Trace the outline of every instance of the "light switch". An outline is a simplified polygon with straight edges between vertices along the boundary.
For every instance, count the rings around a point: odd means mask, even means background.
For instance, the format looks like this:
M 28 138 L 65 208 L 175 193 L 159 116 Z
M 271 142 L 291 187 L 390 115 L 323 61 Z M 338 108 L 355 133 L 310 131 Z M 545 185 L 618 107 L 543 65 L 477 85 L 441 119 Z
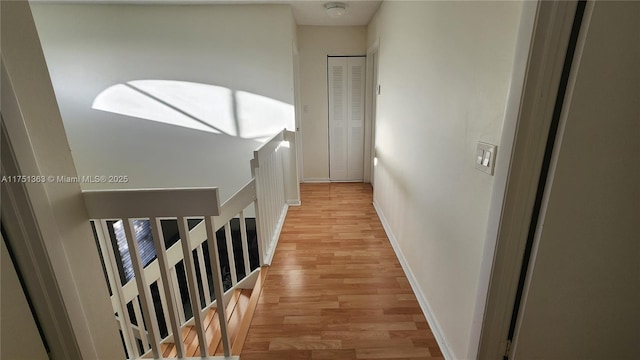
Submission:
M 477 164 L 481 165 L 484 158 L 484 153 L 485 153 L 483 149 L 478 148 L 477 151 L 477 155 L 476 153 L 477 158 L 476 163 Z
M 477 146 L 476 155 L 476 161 L 475 168 L 488 174 L 493 175 L 495 159 L 497 146 L 488 143 L 478 142 Z
M 486 151 L 485 150 L 484 155 L 482 162 L 482 165 L 485 166 L 489 166 L 490 164 L 491 157 L 492 153 L 491 151 Z

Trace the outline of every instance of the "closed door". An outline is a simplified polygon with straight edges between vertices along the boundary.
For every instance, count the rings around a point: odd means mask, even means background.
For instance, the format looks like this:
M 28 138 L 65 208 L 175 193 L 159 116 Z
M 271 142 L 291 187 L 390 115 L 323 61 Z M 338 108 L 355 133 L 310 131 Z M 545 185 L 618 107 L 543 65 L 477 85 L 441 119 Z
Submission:
M 330 181 L 362 181 L 364 177 L 364 105 L 365 83 L 365 57 L 328 57 L 329 112 L 329 139 Z

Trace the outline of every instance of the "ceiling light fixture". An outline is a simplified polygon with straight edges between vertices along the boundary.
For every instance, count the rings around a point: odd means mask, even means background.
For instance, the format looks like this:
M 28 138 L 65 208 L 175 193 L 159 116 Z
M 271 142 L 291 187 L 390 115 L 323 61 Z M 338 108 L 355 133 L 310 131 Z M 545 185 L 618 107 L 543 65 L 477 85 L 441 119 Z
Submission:
M 346 7 L 345 3 L 339 2 L 330 2 L 332 3 L 327 3 L 324 5 L 327 13 L 331 18 L 338 18 L 343 16 L 346 12 Z

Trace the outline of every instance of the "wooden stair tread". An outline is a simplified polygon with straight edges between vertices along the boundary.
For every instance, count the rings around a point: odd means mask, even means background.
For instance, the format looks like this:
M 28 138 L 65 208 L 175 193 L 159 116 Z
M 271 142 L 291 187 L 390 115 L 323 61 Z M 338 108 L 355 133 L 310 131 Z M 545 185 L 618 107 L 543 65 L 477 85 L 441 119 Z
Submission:
M 189 355 L 189 352 L 195 352 L 197 345 L 197 333 L 194 326 L 189 325 L 182 328 L 181 338 L 185 347 L 185 353 Z M 161 349 L 164 357 L 177 357 L 177 348 L 174 342 L 166 342 L 161 344 Z M 205 314 L 203 321 L 206 330 L 208 329 L 213 321 L 213 320 L 217 320 L 217 308 L 210 308 Z M 195 342 L 195 346 L 193 345 Z
M 231 317 L 240 297 L 241 293 L 241 289 L 236 289 L 233 294 L 231 299 L 228 304 L 226 308 L 225 313 L 227 324 Z M 222 336 L 221 332 L 219 328 L 219 322 L 218 320 L 217 330 L 209 343 L 208 352 L 213 355 L 217 350 L 219 346 L 222 347 Z M 228 325 L 227 327 L 227 331 L 231 331 Z
M 242 319 L 243 314 L 245 313 L 248 306 L 251 293 L 251 289 L 241 289 L 239 293 L 238 301 L 228 316 L 228 329 L 230 344 L 233 344 L 238 333 L 240 323 Z M 224 350 L 222 345 L 222 341 L 220 341 L 215 351 L 215 355 L 224 355 Z
M 219 314 L 217 312 L 211 316 L 205 324 L 205 338 L 208 345 L 216 341 L 217 338 L 220 338 Z M 200 345 L 197 338 L 197 332 L 194 327 L 192 332 L 196 333 L 196 338 L 194 342 L 192 342 L 192 346 L 189 351 L 186 352 L 188 357 L 197 357 L 200 351 Z M 235 290 L 227 307 L 228 307 L 237 302 L 238 296 L 239 296 Z M 209 347 L 209 352 L 211 351 Z
M 248 333 L 250 324 L 257 305 L 267 271 L 266 266 L 261 269 L 255 285 L 254 289 L 236 289 L 233 293 L 225 311 L 232 355 L 239 355 L 242 349 Z M 222 337 L 220 329 L 219 316 L 216 308 L 211 308 L 205 314 L 203 321 L 205 329 L 205 335 L 208 346 L 208 353 L 214 355 L 223 355 L 224 351 L 222 344 Z M 190 325 L 182 327 L 181 336 L 185 350 L 185 356 L 190 357 L 195 357 L 199 356 L 200 347 L 195 326 Z M 161 344 L 161 352 L 164 358 L 175 358 L 177 355 L 177 348 L 174 342 L 167 341 Z M 152 354 L 147 354 L 146 358 L 152 358 Z
M 232 344 L 231 355 L 240 355 L 244 345 L 255 310 L 257 306 L 264 282 L 268 271 L 268 267 L 262 267 L 254 288 L 252 290 L 250 299 L 239 328 L 237 337 Z

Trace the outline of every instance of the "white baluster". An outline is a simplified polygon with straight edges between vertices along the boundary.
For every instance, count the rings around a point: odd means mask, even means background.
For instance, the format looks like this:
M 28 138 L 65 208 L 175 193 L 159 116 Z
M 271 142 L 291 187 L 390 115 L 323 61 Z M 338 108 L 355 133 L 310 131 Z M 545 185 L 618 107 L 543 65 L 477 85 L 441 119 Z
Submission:
M 279 220 L 285 201 L 285 186 L 284 182 L 283 161 L 283 152 L 278 152 L 277 169 L 276 173 L 278 181 L 278 187 L 279 189 L 277 193 L 279 200 L 279 210 L 277 215 Z
M 136 319 L 139 337 L 142 344 L 143 352 L 149 351 L 149 343 L 146 332 L 143 319 L 139 299 L 137 295 L 131 302 L 133 307 L 135 319 Z
M 141 259 L 132 219 L 123 219 L 123 223 L 135 276 L 144 318 L 147 326 L 150 339 L 149 340 L 154 358 L 157 359 L 162 359 L 162 355 L 160 347 L 160 335 L 155 312 L 150 291 L 150 285 L 147 283 Z M 138 320 L 142 332 L 144 328 L 142 321 Z
M 223 345 L 224 353 L 226 357 L 230 356 L 230 350 L 231 348 L 226 319 L 226 311 L 223 298 L 224 292 L 219 261 L 219 252 L 217 247 L 216 234 L 213 217 L 206 217 L 205 220 L 209 250 L 210 259 L 213 276 L 214 292 L 217 303 L 217 310 L 221 333 L 221 340 Z
M 181 358 L 186 356 L 183 343 L 181 337 L 181 321 L 179 316 L 179 312 L 184 312 L 179 294 L 179 289 L 176 295 L 176 289 L 178 286 L 177 278 L 175 272 L 175 268 L 171 268 L 172 272 L 170 274 L 166 253 L 166 247 L 161 227 L 160 219 L 156 218 L 151 218 L 150 220 L 154 244 L 159 265 L 161 278 L 158 282 L 159 290 L 165 316 L 165 322 L 173 335 L 173 341 L 175 344 L 177 352 L 177 357 Z M 168 305 L 169 310 L 165 308 L 165 304 Z M 169 317 L 168 323 L 166 315 Z
M 182 247 L 185 267 L 188 283 L 191 305 L 194 318 L 196 332 L 198 337 L 200 353 L 201 358 L 207 356 L 208 349 L 202 315 L 202 310 L 198 287 L 194 261 L 192 252 L 187 220 L 185 217 L 178 217 L 178 224 Z
M 275 228 L 274 225 L 276 222 L 276 216 L 277 202 L 276 204 L 277 189 L 275 176 L 276 158 L 275 160 L 276 155 L 272 152 L 269 156 L 268 175 L 267 179 L 269 182 L 270 191 L 269 192 L 270 205 L 269 214 L 269 238 L 268 236 L 269 244 L 269 249 L 271 253 L 273 251 L 272 247 L 273 243 L 273 236 Z
M 186 322 L 185 313 L 180 290 L 176 267 L 175 266 L 170 268 L 171 282 L 173 289 L 174 296 L 176 307 L 178 314 L 178 323 L 183 324 Z
M 167 328 L 167 332 L 170 332 L 169 312 L 166 297 L 164 290 L 164 283 L 160 277 L 156 282 L 158 289 L 162 313 L 162 318 Z
M 204 258 L 204 254 L 203 249 L 201 244 L 196 247 L 197 252 L 199 269 L 201 276 L 201 281 L 203 289 L 205 301 L 206 302 L 205 306 L 209 305 L 212 301 L 209 287 L 207 270 L 206 269 Z
M 250 267 L 249 251 L 249 247 L 246 226 L 246 222 L 244 214 L 244 210 L 242 210 L 239 215 L 240 231 L 242 245 L 243 253 L 243 259 L 245 271 L 245 277 L 249 275 L 251 270 Z
M 100 220 L 100 229 L 96 228 L 103 255 L 106 259 L 105 260 L 108 275 L 111 271 L 111 276 L 109 279 L 114 294 L 117 298 L 117 306 L 116 310 L 120 316 L 121 328 L 123 335 L 125 345 L 129 358 L 136 358 L 140 356 L 136 340 L 132 330 L 132 326 L 129 314 L 124 297 L 122 286 L 119 275 L 115 254 L 108 229 L 107 220 Z
M 254 205 L 256 221 L 256 233 L 260 262 L 260 266 L 266 265 L 266 253 L 267 249 L 265 246 L 265 242 L 267 231 L 265 222 L 266 216 L 265 205 L 267 201 L 265 194 L 266 190 L 265 190 L 260 168 L 255 168 L 255 172 L 256 192 L 257 196 Z M 258 156 L 257 151 L 255 156 Z M 255 163 L 259 163 L 257 160 Z
M 237 282 L 237 278 L 235 262 L 233 244 L 230 222 L 227 222 L 224 227 L 225 231 L 226 244 L 227 250 L 228 259 L 230 275 L 231 276 L 232 286 L 235 286 Z

